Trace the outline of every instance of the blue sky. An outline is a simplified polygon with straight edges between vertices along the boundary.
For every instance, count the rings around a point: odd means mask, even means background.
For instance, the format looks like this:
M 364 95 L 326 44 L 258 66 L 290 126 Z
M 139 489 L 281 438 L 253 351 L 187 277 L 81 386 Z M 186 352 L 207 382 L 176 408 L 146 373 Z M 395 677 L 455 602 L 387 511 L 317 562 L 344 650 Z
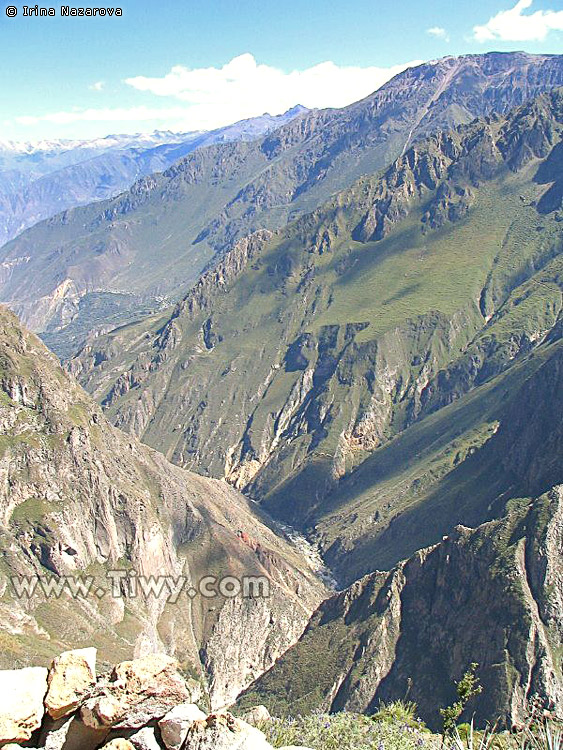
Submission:
M 438 0 L 369 1 L 365 0 L 331 3 L 324 0 L 228 0 L 114 0 L 124 10 L 121 18 L 60 18 L 58 5 L 56 18 L 23 18 L 21 2 L 13 3 L 19 10 L 17 18 L 6 17 L 7 2 L 0 5 L 0 35 L 4 64 L 1 70 L 0 139 L 78 138 L 165 128 L 188 130 L 215 127 L 269 110 L 273 115 L 299 102 L 307 106 L 341 106 L 369 93 L 405 65 L 450 54 L 518 49 L 534 52 L 563 53 L 563 0 L 473 0 L 472 4 Z

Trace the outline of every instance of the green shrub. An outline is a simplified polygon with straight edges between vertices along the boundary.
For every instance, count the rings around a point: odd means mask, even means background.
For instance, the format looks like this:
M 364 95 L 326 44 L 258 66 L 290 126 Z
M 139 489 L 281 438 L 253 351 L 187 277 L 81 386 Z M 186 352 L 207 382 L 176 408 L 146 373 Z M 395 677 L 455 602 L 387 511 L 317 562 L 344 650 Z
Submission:
M 380 721 L 375 721 L 371 718 L 346 712 L 331 715 L 318 713 L 306 716 L 299 716 L 294 718 L 276 719 L 263 723 L 259 728 L 265 733 L 268 740 L 275 748 L 291 745 L 310 747 L 314 750 L 436 750 L 439 744 L 433 735 L 403 723 Z
M 456 683 L 456 688 L 458 700 L 450 706 L 440 709 L 440 713 L 443 721 L 443 736 L 451 736 L 455 734 L 458 720 L 462 714 L 471 698 L 479 694 L 483 690 L 475 674 L 478 667 L 478 663 L 472 663 L 459 682 Z
M 389 703 L 380 703 L 378 710 L 372 717 L 374 721 L 378 722 L 402 724 L 406 726 L 422 730 L 425 726 L 421 719 L 418 718 L 417 713 L 418 708 L 415 702 L 401 700 L 397 700 Z

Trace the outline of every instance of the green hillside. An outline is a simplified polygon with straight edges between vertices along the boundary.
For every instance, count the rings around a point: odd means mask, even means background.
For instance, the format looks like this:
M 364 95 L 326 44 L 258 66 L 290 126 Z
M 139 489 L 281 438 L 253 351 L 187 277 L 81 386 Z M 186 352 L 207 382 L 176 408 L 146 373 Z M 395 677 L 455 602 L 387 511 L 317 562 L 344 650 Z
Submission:
M 337 192 L 349 187 L 361 176 L 382 170 L 413 143 L 442 128 L 469 122 L 492 111 L 503 112 L 529 98 L 563 83 L 563 57 L 504 52 L 455 58 L 449 57 L 404 71 L 368 98 L 340 110 L 309 111 L 256 141 L 219 144 L 197 150 L 161 174 L 140 179 L 131 189 L 114 199 L 65 212 L 28 230 L 0 250 L 0 300 L 11 306 L 32 329 L 46 334 L 46 341 L 61 355 L 68 358 L 90 331 L 108 330 L 97 311 L 100 298 L 111 312 L 109 324 L 120 325 L 182 297 L 210 261 L 214 265 L 237 240 L 256 230 L 275 229 L 319 206 Z M 358 312 L 370 313 L 370 297 L 383 292 L 374 282 L 357 291 L 367 295 Z M 400 314 L 404 284 L 397 283 L 383 299 L 399 295 L 392 306 Z M 350 315 L 344 299 L 340 301 L 331 319 Z M 412 251 L 416 257 L 418 243 L 413 241 Z M 465 202 L 449 196 L 449 203 Z M 390 272 L 406 273 L 389 267 Z
M 505 118 L 498 116 L 432 137 L 409 150 L 380 177 L 365 178 L 318 210 L 275 234 L 261 233 L 236 245 L 172 312 L 95 340 L 71 366 L 117 424 L 133 431 L 178 464 L 227 479 L 265 505 L 274 514 L 315 533 L 334 565 L 347 565 L 346 581 L 375 565 L 357 540 L 377 538 L 411 496 L 398 498 L 393 471 L 401 472 L 410 450 L 418 463 L 411 478 L 420 494 L 428 473 L 444 482 L 466 452 L 475 452 L 499 426 L 498 394 L 503 392 L 503 377 L 518 378 L 530 353 L 559 336 L 561 303 L 561 206 L 544 209 L 559 184 L 546 178 L 559 158 L 563 120 L 562 93 L 557 91 L 523 106 Z M 392 554 L 377 543 L 377 564 L 388 566 L 448 530 L 457 519 L 444 516 L 443 522 L 423 523 Z M 394 467 L 379 485 L 379 465 Z M 445 437 L 437 441 L 424 431 L 436 429 Z

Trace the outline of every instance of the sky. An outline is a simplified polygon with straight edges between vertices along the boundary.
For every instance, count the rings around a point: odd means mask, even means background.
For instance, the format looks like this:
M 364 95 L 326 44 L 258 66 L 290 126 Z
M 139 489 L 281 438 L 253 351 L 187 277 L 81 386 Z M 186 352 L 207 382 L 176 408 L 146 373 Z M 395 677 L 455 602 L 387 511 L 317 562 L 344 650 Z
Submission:
M 470 3 L 447 0 L 351 0 L 336 3 L 320 0 L 107 0 L 122 9 L 122 17 L 60 17 L 60 4 L 39 6 L 55 8 L 55 17 L 23 17 L 23 3 L 11 2 L 18 16 L 8 18 L 8 3 L 0 2 L 0 43 L 4 62 L 0 70 L 0 140 L 32 141 L 60 138 L 87 139 L 114 133 L 150 132 L 156 129 L 187 131 L 210 129 L 264 113 L 278 114 L 297 104 L 312 107 L 340 107 L 366 96 L 408 65 L 445 56 L 499 50 L 522 50 L 539 53 L 563 53 L 563 0 L 474 0 Z

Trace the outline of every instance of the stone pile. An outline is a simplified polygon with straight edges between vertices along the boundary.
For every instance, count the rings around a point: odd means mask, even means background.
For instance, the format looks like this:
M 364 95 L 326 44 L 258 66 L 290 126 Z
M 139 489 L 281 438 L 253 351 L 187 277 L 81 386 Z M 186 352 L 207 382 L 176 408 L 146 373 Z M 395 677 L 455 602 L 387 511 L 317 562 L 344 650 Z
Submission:
M 187 679 L 181 674 L 175 660 L 163 654 L 153 654 L 117 665 L 112 671 L 101 676 L 96 675 L 96 649 L 90 648 L 66 652 L 55 659 L 49 669 L 39 667 L 0 671 L 0 746 L 6 750 L 28 747 L 50 750 L 175 750 L 273 750 L 264 735 L 254 724 L 268 718 L 266 708 L 256 706 L 242 721 L 226 711 L 208 714 L 200 709 L 196 702 L 202 698 L 201 686 L 195 680 Z

